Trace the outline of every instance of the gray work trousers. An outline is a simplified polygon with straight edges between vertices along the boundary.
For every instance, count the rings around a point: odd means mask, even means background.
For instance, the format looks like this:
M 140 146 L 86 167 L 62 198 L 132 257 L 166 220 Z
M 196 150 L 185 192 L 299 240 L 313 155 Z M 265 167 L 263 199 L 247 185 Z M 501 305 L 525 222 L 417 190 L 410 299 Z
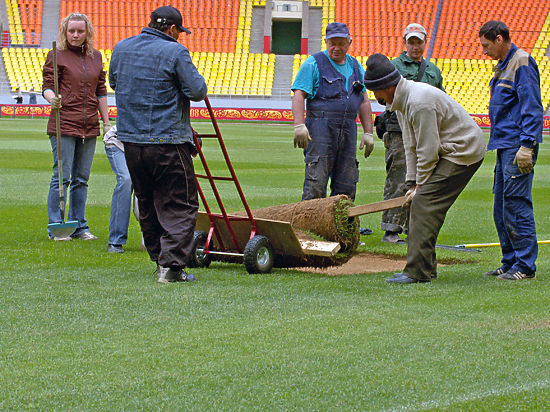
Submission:
M 409 223 L 407 263 L 403 272 L 406 276 L 422 281 L 430 281 L 432 275 L 437 275 L 437 267 L 435 247 L 439 232 L 444 222 L 447 212 L 480 166 L 483 160 L 469 166 L 459 165 L 441 158 L 434 171 L 427 181 L 418 189 L 412 201 L 410 210 Z
M 406 174 L 406 160 L 402 137 L 402 132 L 385 132 L 383 138 L 385 149 L 386 178 L 384 186 L 384 192 L 383 196 L 384 200 L 393 199 L 405 195 L 407 191 L 405 182 Z M 401 233 L 407 233 L 407 225 L 408 211 L 400 207 L 386 210 L 382 212 L 381 230 Z

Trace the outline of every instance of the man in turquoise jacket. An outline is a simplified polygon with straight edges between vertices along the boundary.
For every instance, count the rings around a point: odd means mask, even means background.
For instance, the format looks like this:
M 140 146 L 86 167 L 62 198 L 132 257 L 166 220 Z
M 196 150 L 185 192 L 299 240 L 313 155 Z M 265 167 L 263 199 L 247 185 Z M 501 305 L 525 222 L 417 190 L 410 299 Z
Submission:
M 368 157 L 373 150 L 372 117 L 370 104 L 363 82 L 364 70 L 357 60 L 346 53 L 352 43 L 348 27 L 343 23 L 329 23 L 326 29 L 326 40 L 327 50 L 310 56 L 302 65 L 292 85 L 293 96 L 292 109 L 294 120 L 294 146 L 304 150 L 305 162 L 305 176 L 303 188 L 302 200 L 326 197 L 328 179 L 330 179 L 331 195 L 345 194 L 354 200 L 359 171 L 356 156 L 357 134 L 356 120 L 358 113 L 364 131 L 359 150 L 365 148 L 364 156 Z M 304 121 L 304 112 L 307 103 L 307 119 Z

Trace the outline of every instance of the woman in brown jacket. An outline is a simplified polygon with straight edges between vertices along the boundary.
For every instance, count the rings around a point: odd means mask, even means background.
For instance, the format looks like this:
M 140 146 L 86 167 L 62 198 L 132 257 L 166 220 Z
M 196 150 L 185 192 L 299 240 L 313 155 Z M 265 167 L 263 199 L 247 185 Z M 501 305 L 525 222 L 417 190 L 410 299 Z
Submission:
M 70 195 L 67 221 L 78 221 L 78 227 L 70 237 L 62 238 L 54 237 L 49 233 L 50 238 L 57 240 L 69 240 L 76 238 L 87 240 L 97 239 L 90 233 L 85 214 L 89 177 L 96 144 L 96 139 L 100 132 L 98 116 L 98 109 L 103 123 L 103 133 L 107 132 L 110 127 L 108 114 L 107 93 L 102 57 L 99 51 L 93 48 L 94 29 L 86 15 L 78 13 L 72 13 L 63 19 L 58 37 L 57 54 L 59 97 L 55 97 L 54 86 L 53 53 L 49 51 L 43 70 L 43 96 L 50 103 L 52 111 L 59 110 L 63 169 L 62 172 L 65 194 L 70 182 Z M 61 212 L 59 207 L 57 149 L 55 122 L 55 116 L 50 116 L 47 128 L 52 148 L 54 163 L 47 204 L 49 223 L 62 223 Z

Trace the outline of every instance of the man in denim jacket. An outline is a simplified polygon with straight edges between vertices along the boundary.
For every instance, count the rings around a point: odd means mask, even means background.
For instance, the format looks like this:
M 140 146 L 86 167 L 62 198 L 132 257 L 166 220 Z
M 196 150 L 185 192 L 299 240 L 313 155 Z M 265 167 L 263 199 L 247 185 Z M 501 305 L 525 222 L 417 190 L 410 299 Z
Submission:
M 528 53 L 518 48 L 511 42 L 509 28 L 501 21 L 489 21 L 478 31 L 484 54 L 498 61 L 490 85 L 491 95 L 489 109 L 491 124 L 491 130 L 488 150 L 497 149 L 494 184 L 494 218 L 503 256 L 500 267 L 485 274 L 489 276 L 496 276 L 500 279 L 515 280 L 535 277 L 538 249 L 531 191 L 534 173 L 534 167 L 542 140 L 543 110 L 541 99 L 539 70 L 535 61 Z
M 138 35 L 121 41 L 114 47 L 109 72 L 109 81 L 116 94 L 118 139 L 124 143 L 125 155 L 140 210 L 140 223 L 144 238 L 144 243 L 151 258 L 158 266 L 159 283 L 194 280 L 194 276 L 183 271 L 190 257 L 198 206 L 197 190 L 192 159 L 194 148 L 189 116 L 190 112 L 190 100 L 197 101 L 203 100 L 207 93 L 206 83 L 193 64 L 188 49 L 177 42 L 181 32 L 191 33 L 182 24 L 181 12 L 170 6 L 162 6 L 152 12 L 149 26 Z

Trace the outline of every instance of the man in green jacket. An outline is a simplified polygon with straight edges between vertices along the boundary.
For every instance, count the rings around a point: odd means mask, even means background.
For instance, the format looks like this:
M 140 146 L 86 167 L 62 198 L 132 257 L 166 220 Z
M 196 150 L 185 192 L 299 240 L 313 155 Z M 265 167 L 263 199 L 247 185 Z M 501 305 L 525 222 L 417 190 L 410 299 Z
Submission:
M 444 91 L 442 75 L 438 67 L 432 63 L 422 59 L 426 46 L 427 33 L 424 27 L 416 23 L 412 23 L 407 26 L 403 34 L 405 51 L 391 62 L 405 79 L 427 83 Z M 403 145 L 402 132 L 395 112 L 386 111 L 377 122 L 383 122 L 382 127 L 377 128 L 378 137 L 384 140 L 386 170 L 387 174 L 384 189 L 384 200 L 391 199 L 405 195 L 407 191 L 405 179 L 406 172 L 405 153 Z M 382 216 L 381 229 L 385 231 L 382 241 L 392 243 L 405 243 L 399 236 L 400 233 L 408 233 L 407 211 L 402 208 L 395 208 L 383 212 Z

